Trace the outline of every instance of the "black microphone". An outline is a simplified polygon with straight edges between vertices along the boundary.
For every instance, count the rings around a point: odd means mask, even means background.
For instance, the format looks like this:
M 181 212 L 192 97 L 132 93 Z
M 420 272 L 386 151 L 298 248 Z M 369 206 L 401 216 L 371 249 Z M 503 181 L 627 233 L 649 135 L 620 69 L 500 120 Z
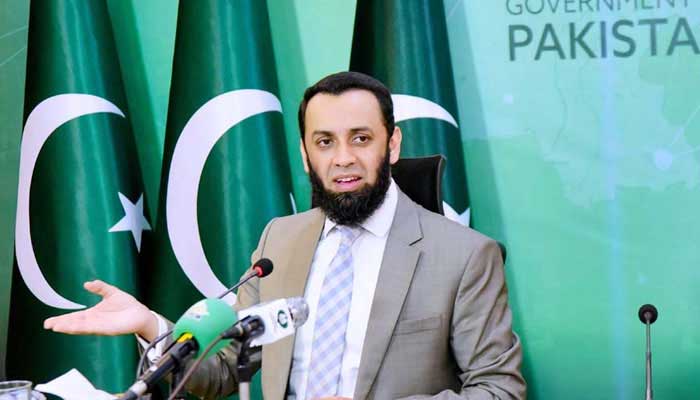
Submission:
M 273 270 L 273 265 L 272 261 L 267 258 L 262 258 L 255 263 L 252 267 L 252 271 L 247 275 L 246 275 L 236 284 L 219 295 L 217 298 L 221 299 L 241 286 L 246 283 L 250 280 L 256 277 L 261 278 L 268 276 Z
M 658 311 L 652 304 L 646 304 L 641 306 L 638 312 L 638 316 L 641 322 L 646 325 L 646 379 L 645 400 L 653 400 L 652 379 L 652 360 L 651 347 L 650 326 L 658 319 Z
M 198 351 L 199 347 L 197 341 L 191 338 L 187 338 L 179 341 L 149 369 L 144 373 L 138 381 L 127 390 L 118 400 L 136 400 L 140 396 L 149 392 L 154 385 L 163 379 L 164 376 L 176 369 L 181 367 L 192 354 Z

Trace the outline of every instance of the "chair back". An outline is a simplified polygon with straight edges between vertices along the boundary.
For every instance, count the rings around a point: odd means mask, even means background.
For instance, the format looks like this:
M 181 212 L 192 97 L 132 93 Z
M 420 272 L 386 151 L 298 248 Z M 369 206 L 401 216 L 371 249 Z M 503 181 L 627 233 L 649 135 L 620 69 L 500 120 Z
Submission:
M 411 199 L 426 209 L 442 215 L 444 214 L 441 189 L 442 183 L 442 179 L 445 163 L 445 159 L 441 154 L 417 158 L 403 158 L 398 160 L 392 167 L 392 177 L 401 190 Z

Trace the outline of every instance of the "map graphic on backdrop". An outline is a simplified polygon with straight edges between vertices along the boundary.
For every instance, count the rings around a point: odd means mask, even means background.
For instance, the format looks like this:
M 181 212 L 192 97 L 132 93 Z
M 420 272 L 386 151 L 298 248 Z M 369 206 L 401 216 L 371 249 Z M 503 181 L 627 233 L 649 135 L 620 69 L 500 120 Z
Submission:
M 700 81 L 681 78 L 696 75 L 700 69 L 700 16 L 689 9 L 698 5 L 688 1 L 587 2 L 529 1 L 505 1 L 503 27 L 493 28 L 501 31 L 488 35 L 491 44 L 502 51 L 490 61 L 512 70 L 514 78 L 509 80 L 490 80 L 482 94 L 487 109 L 499 118 L 489 118 L 488 136 L 492 138 L 520 135 L 535 135 L 544 159 L 555 166 L 561 178 L 566 196 L 573 204 L 587 207 L 597 202 L 614 199 L 619 188 L 646 188 L 657 192 L 677 183 L 693 189 L 700 181 Z M 481 132 L 467 132 L 466 137 L 483 136 Z

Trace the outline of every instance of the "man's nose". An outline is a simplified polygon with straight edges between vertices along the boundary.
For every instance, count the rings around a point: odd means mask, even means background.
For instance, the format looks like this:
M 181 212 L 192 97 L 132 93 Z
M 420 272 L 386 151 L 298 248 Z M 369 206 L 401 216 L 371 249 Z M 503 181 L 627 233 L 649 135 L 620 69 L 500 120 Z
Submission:
M 356 157 L 352 148 L 352 147 L 346 144 L 340 144 L 337 148 L 333 161 L 336 166 L 342 167 L 346 167 L 352 165 L 356 161 Z

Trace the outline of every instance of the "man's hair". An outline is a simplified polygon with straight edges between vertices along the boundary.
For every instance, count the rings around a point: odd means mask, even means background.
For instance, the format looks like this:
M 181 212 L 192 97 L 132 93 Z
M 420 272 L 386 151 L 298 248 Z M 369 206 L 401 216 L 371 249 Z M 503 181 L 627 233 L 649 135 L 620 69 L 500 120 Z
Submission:
M 350 90 L 366 90 L 371 92 L 375 97 L 379 103 L 385 128 L 387 129 L 388 137 L 392 136 L 395 125 L 393 110 L 393 105 L 390 90 L 379 81 L 368 75 L 357 72 L 349 71 L 347 72 L 341 72 L 330 75 L 322 79 L 312 86 L 306 89 L 298 111 L 298 121 L 302 142 L 304 138 L 305 124 L 305 114 L 308 103 L 316 94 L 323 93 L 334 95 L 339 95 Z

